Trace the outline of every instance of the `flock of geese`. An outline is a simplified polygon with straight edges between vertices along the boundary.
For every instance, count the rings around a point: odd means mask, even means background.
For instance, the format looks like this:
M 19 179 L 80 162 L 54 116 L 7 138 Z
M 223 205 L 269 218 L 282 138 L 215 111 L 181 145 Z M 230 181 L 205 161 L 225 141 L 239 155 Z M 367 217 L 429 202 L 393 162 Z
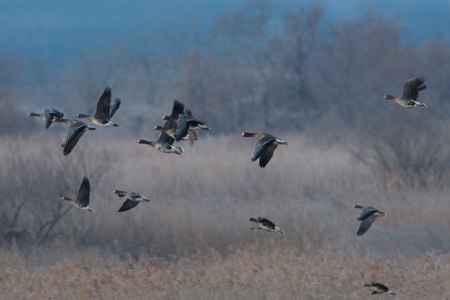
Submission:
M 98 126 L 107 127 L 119 127 L 119 125 L 111 120 L 121 104 L 121 99 L 117 97 L 111 105 L 112 94 L 110 88 L 106 87 L 97 104 L 96 111 L 94 115 L 77 114 L 75 119 L 64 119 L 64 114 L 53 108 L 46 108 L 43 113 L 29 113 L 28 116 L 37 117 L 44 120 L 46 130 L 50 127 L 52 123 L 67 123 L 68 128 L 61 145 L 64 156 L 68 156 L 73 150 L 84 133 L 96 129 L 77 119 L 84 118 Z M 198 131 L 211 129 L 203 122 L 193 116 L 191 110 L 186 108 L 184 104 L 175 99 L 171 114 L 161 117 L 165 122 L 163 126 L 156 126 L 152 129 L 160 131 L 158 139 L 154 141 L 139 139 L 136 143 L 149 145 L 159 152 L 180 155 L 185 152 L 183 147 L 173 145 L 175 141 L 188 140 L 191 147 L 198 138 Z M 243 132 L 241 137 L 252 137 L 256 140 L 251 157 L 251 161 L 259 160 L 259 165 L 262 169 L 269 163 L 278 145 L 288 145 L 287 141 L 266 133 Z M 392 100 L 405 108 L 423 108 L 427 105 L 417 101 L 418 92 L 426 88 L 423 77 L 408 79 L 404 84 L 403 96 L 397 97 L 388 94 L 383 99 Z M 386 213 L 369 206 L 354 205 L 354 208 L 363 209 L 357 220 L 361 222 L 356 234 L 360 236 L 366 233 L 378 217 L 387 215 Z M 96 212 L 89 206 L 90 200 L 90 183 L 88 178 L 84 177 L 75 199 L 64 196 L 60 199 L 68 201 L 75 207 L 81 209 Z M 135 192 L 129 191 L 114 190 L 113 194 L 127 198 L 117 212 L 127 211 L 135 207 L 142 201 L 149 202 L 148 198 Z M 252 230 L 258 229 L 283 234 L 285 232 L 267 218 L 262 217 L 252 218 L 248 220 L 257 224 Z M 377 294 L 394 295 L 396 294 L 383 284 L 376 282 L 362 284 L 366 287 L 370 287 L 373 295 Z

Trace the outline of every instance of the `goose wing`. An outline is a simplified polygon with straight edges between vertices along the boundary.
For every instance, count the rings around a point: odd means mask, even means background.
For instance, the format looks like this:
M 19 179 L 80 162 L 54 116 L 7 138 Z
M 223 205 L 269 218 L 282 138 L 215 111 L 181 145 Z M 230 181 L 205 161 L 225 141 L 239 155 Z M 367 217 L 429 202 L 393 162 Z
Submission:
M 193 117 L 186 114 L 180 114 L 179 116 L 178 123 L 175 136 L 176 136 L 176 141 L 179 141 L 188 134 L 190 123 L 192 121 Z
M 264 168 L 268 163 L 271 159 L 276 148 L 277 148 L 278 144 L 274 143 L 273 143 L 268 146 L 266 151 L 261 154 L 259 162 L 259 166 L 262 168 Z
M 258 221 L 263 225 L 271 228 L 275 228 L 275 224 L 266 218 L 262 217 L 258 217 Z
M 265 134 L 263 134 L 261 138 L 256 141 L 253 152 L 251 158 L 252 162 L 253 161 L 257 160 L 260 156 L 264 155 L 267 150 L 268 150 L 269 146 L 273 144 L 275 140 L 273 136 Z
M 64 117 L 64 113 L 61 112 L 51 107 L 52 108 L 45 109 L 44 112 L 45 128 L 47 129 L 49 128 L 51 124 L 51 120 L 54 118 L 62 118 Z
M 53 119 L 52 113 L 50 109 L 46 109 L 44 110 L 44 114 L 45 128 L 47 129 L 49 128 L 51 124 L 51 120 Z
M 81 137 L 84 133 L 87 127 L 87 126 L 84 122 L 78 121 L 74 121 L 74 123 L 69 126 L 66 134 L 61 145 L 62 149 L 63 147 L 63 152 L 64 156 L 66 156 L 71 153 L 71 152 Z
M 112 118 L 116 111 L 117 111 L 121 104 L 121 99 L 119 98 L 115 98 L 114 102 L 110 107 L 109 118 Z
M 87 207 L 89 205 L 90 199 L 90 183 L 88 178 L 86 177 L 84 177 L 79 189 L 78 194 L 76 201 L 78 203 L 83 207 Z
M 357 235 L 360 236 L 366 233 L 371 226 L 374 221 L 375 221 L 376 217 L 375 215 L 371 215 L 362 221 L 360 226 L 357 232 Z
M 404 90 L 403 95 L 402 97 L 406 99 L 417 100 L 418 94 L 419 92 L 419 87 L 424 83 L 425 79 L 422 77 L 417 77 L 419 78 L 414 78 L 407 80 L 404 84 Z M 423 87 L 423 85 L 420 89 L 421 90 L 427 87 Z
M 95 113 L 95 117 L 99 119 L 104 119 L 109 120 L 110 109 L 111 97 L 111 89 L 110 87 L 106 87 L 102 95 L 97 103 L 97 108 Z
M 198 135 L 196 130 L 190 130 L 188 131 L 189 137 L 189 143 L 191 146 L 195 143 L 194 142 L 198 140 Z
M 189 139 L 189 144 L 192 146 L 197 139 L 198 141 L 198 138 L 197 131 L 195 130 L 188 129 Z M 192 117 L 193 117 L 192 114 L 191 110 L 187 109 L 186 108 L 185 112 L 187 116 Z
M 179 116 L 179 115 L 184 113 L 185 105 L 179 101 L 178 100 L 174 100 L 174 102 L 172 110 L 170 117 L 171 120 L 178 120 Z
M 131 209 L 138 205 L 140 203 L 137 201 L 135 201 L 127 199 L 122 205 L 119 209 L 118 212 L 126 211 Z

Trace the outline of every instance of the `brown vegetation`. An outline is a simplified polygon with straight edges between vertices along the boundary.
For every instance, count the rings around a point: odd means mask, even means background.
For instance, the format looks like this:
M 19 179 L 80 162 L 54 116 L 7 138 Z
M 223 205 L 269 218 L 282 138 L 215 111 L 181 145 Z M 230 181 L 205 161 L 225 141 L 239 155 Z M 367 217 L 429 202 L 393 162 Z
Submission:
M 401 296 L 430 294 L 436 298 L 448 296 L 448 234 L 448 188 L 391 187 L 392 178 L 373 176 L 371 167 L 361 163 L 343 146 L 324 147 L 305 136 L 283 135 L 289 142 L 272 160 L 264 170 L 251 163 L 249 153 L 252 148 L 237 135 L 232 137 L 203 138 L 181 156 L 172 157 L 134 143 L 134 139 L 120 142 L 104 138 L 86 138 L 72 157 L 63 157 L 56 140 L 48 136 L 47 143 L 36 143 L 32 152 L 24 147 L 31 141 L 23 139 L 13 142 L 16 153 L 2 152 L 2 160 L 13 161 L 15 156 L 27 164 L 11 170 L 25 178 L 1 183 L 6 194 L 0 208 L 13 231 L 21 234 L 12 238 L 4 234 L 0 258 L 6 263 L 0 274 L 3 285 L 17 287 L 11 290 L 11 297 L 52 298 L 111 298 L 132 297 L 138 299 L 152 297 L 185 299 L 194 298 L 266 298 L 323 299 L 358 299 L 365 296 L 368 291 L 361 289 L 362 279 L 384 281 Z M 65 207 L 58 197 L 59 192 L 73 191 L 86 172 L 92 180 L 91 204 L 98 209 L 94 215 Z M 352 207 L 353 203 L 372 204 L 387 212 L 387 216 L 381 220 L 363 237 L 356 237 L 358 213 Z M 119 188 L 132 189 L 148 196 L 152 200 L 149 204 L 125 213 L 116 212 L 122 203 L 111 192 Z M 285 230 L 285 235 L 251 231 L 248 218 L 253 215 L 267 216 Z M 49 234 L 38 237 L 39 227 L 64 212 L 64 218 L 57 221 Z M 14 223 L 9 211 L 20 206 L 25 201 Z M 50 161 L 64 167 L 50 168 L 40 172 Z M 108 169 L 101 172 L 94 169 L 108 161 Z M 15 190 L 7 187 L 11 182 L 16 182 Z
M 0 252 L 1 271 L 0 279 L 3 289 L 2 299 L 200 299 L 366 299 L 371 292 L 361 286 L 364 281 L 378 280 L 389 283 L 389 287 L 402 299 L 448 299 L 450 292 L 448 281 L 450 277 L 449 257 L 433 254 L 424 257 L 407 259 L 403 256 L 398 254 L 383 260 L 359 253 L 345 257 L 329 249 L 325 249 L 306 254 L 293 249 L 283 249 L 271 239 L 259 245 L 265 249 L 261 251 L 254 246 L 229 249 L 230 254 L 227 258 L 214 251 L 207 256 L 190 256 L 175 262 L 160 262 L 144 254 L 135 259 L 130 258 L 122 259 L 112 255 L 105 258 L 96 250 L 88 249 L 70 258 L 66 258 L 51 266 L 43 265 L 31 257 L 25 261 L 13 253 Z

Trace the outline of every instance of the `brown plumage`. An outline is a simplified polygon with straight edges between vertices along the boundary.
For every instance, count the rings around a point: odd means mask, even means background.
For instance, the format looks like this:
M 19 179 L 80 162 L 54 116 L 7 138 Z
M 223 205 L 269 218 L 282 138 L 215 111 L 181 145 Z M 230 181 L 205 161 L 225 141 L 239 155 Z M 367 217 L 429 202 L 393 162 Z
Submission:
M 403 107 L 410 108 L 422 107 L 423 108 L 427 107 L 426 104 L 416 101 L 420 90 L 424 90 L 427 86 L 423 84 L 425 80 L 422 76 L 417 78 L 413 78 L 408 80 L 404 83 L 404 88 L 403 95 L 399 97 L 391 96 L 393 95 L 387 95 L 383 98 L 387 100 L 392 100 Z
M 183 147 L 176 147 L 171 144 L 172 142 L 173 144 L 173 138 L 172 138 L 164 132 L 161 132 L 160 136 L 159 136 L 158 140 L 154 141 L 149 141 L 141 139 L 140 139 L 136 142 L 140 144 L 145 144 L 149 145 L 158 151 L 164 153 L 173 153 L 179 155 L 180 155 L 185 152 L 184 151 Z
M 184 151 L 183 147 L 174 147 L 173 145 L 175 138 L 168 134 L 169 133 L 173 134 L 176 129 L 177 124 L 180 113 L 181 115 L 184 111 L 184 104 L 178 101 L 179 100 L 174 100 L 171 116 L 164 116 L 160 119 L 166 120 L 166 121 L 163 127 L 157 126 L 160 128 L 161 132 L 157 140 L 155 141 L 149 141 L 141 139 L 136 142 L 142 144 L 146 144 L 151 146 L 157 150 L 163 153 L 173 153 L 179 155 L 181 155 Z
M 59 111 L 54 108 L 50 107 L 51 108 L 45 109 L 43 114 L 39 113 L 34 113 L 32 112 L 28 114 L 28 116 L 35 117 L 37 117 L 44 120 L 45 122 L 45 129 L 47 129 L 49 128 L 51 124 L 53 119 L 62 118 L 64 117 L 64 113 L 63 113 Z
M 275 150 L 279 144 L 287 145 L 288 143 L 284 140 L 277 138 L 272 135 L 265 133 L 255 133 L 245 132 L 240 135 L 243 137 L 252 137 L 256 139 L 254 147 L 251 158 L 251 161 L 256 161 L 259 157 L 259 165 L 262 169 L 266 166 L 271 159 Z
M 96 111 L 94 115 L 78 114 L 75 118 L 85 118 L 89 120 L 93 123 L 99 126 L 108 127 L 119 127 L 118 124 L 111 121 L 110 120 L 113 116 L 119 107 L 121 103 L 121 99 L 116 98 L 112 106 L 111 103 L 111 88 L 106 87 L 103 93 L 97 103 Z
M 78 194 L 76 199 L 73 199 L 68 197 L 62 196 L 61 200 L 66 200 L 70 202 L 73 206 L 80 209 L 87 210 L 92 212 L 96 212 L 93 208 L 89 207 L 90 197 L 90 183 L 88 178 L 84 177 L 79 189 Z
M 360 236 L 366 233 L 376 219 L 380 216 L 385 216 L 386 214 L 387 213 L 378 210 L 373 207 L 366 207 L 358 205 L 354 205 L 354 208 L 362 209 L 363 210 L 359 217 L 358 216 L 357 220 L 362 222 L 356 234 Z
M 366 287 L 371 287 L 369 288 L 373 291 L 371 295 L 379 294 L 390 295 L 395 295 L 397 294 L 388 288 L 388 287 L 381 283 L 376 282 L 373 282 L 369 283 L 364 283 L 363 286 Z

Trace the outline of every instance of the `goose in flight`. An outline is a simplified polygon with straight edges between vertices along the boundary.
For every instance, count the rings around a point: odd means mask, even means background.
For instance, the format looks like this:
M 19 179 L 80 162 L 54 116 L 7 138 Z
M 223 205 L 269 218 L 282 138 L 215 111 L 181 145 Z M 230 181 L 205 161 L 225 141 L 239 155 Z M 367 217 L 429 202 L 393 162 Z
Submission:
M 363 286 L 366 287 L 370 287 L 371 291 L 372 289 L 372 293 L 371 295 L 381 294 L 388 295 L 395 295 L 397 294 L 388 288 L 388 287 L 381 283 L 375 282 L 371 282 L 373 283 L 364 283 Z
M 284 231 L 281 229 L 275 226 L 275 224 L 266 218 L 262 217 L 255 218 L 251 217 L 248 221 L 257 223 L 258 227 L 253 227 L 250 229 L 254 230 L 259 229 L 267 231 L 276 232 L 280 232 L 278 233 L 284 234 Z
M 392 100 L 398 104 L 404 107 L 409 108 L 414 108 L 418 107 L 425 108 L 428 106 L 427 105 L 416 100 L 420 91 L 426 89 L 426 85 L 422 83 L 426 80 L 422 77 L 417 78 L 413 78 L 408 80 L 404 83 L 404 88 L 403 95 L 399 97 L 391 96 L 393 95 L 387 95 L 383 98 L 387 100 Z
M 172 111 L 170 116 L 164 115 L 166 116 L 161 117 L 161 119 L 166 121 L 163 127 L 159 126 L 156 126 L 152 129 L 165 132 L 168 135 L 175 140 L 176 136 L 176 131 L 179 118 L 180 114 L 183 114 L 185 109 L 185 105 L 179 101 L 178 100 L 174 100 Z M 188 137 L 184 138 L 182 139 L 188 139 Z M 173 145 L 173 140 L 172 143 Z
M 178 119 L 180 114 L 184 113 L 184 104 L 183 104 L 177 100 L 174 100 L 174 104 L 172 110 L 171 116 L 164 116 L 160 118 L 166 121 L 157 140 L 155 141 L 148 141 L 143 139 L 139 139 L 136 143 L 142 144 L 146 144 L 151 146 L 157 150 L 163 153 L 173 153 L 179 155 L 181 155 L 184 151 L 183 147 L 177 147 L 173 146 L 175 138 L 167 134 L 171 132 L 173 133 L 177 125 Z
M 275 137 L 269 134 L 265 133 L 255 133 L 245 132 L 240 135 L 243 137 L 252 137 L 256 139 L 256 141 L 253 152 L 251 156 L 251 161 L 256 161 L 259 157 L 259 165 L 262 169 L 266 166 L 271 159 L 275 150 L 279 144 L 283 144 L 287 145 L 288 143 L 284 140 Z
M 210 130 L 210 128 L 203 122 L 192 116 L 192 112 L 187 108 L 184 113 L 179 115 L 178 123 L 176 128 L 175 141 L 179 141 L 189 135 L 190 145 L 193 145 L 194 141 L 198 139 L 197 134 L 198 130 Z
M 183 147 L 176 147 L 172 145 L 174 140 L 173 138 L 163 131 L 162 131 L 159 137 L 156 141 L 149 141 L 142 139 L 140 139 L 136 142 L 139 144 L 145 144 L 149 145 L 154 148 L 158 151 L 164 153 L 173 153 L 179 155 L 180 155 L 185 152 L 184 151 Z
M 135 192 L 129 191 L 114 190 L 113 194 L 117 194 L 120 197 L 126 197 L 126 199 L 118 211 L 119 212 L 126 211 L 131 209 L 138 205 L 140 201 L 150 202 L 150 200 L 144 196 L 139 194 Z
M 93 115 L 80 114 L 76 115 L 76 118 L 85 118 L 89 120 L 93 123 L 99 126 L 108 127 L 119 127 L 118 124 L 111 121 L 110 120 L 113 116 L 119 107 L 121 103 L 121 99 L 117 98 L 111 106 L 111 88 L 106 87 L 103 93 L 97 103 L 96 113 Z
M 64 196 L 60 199 L 69 201 L 73 206 L 80 209 L 87 210 L 91 212 L 95 212 L 94 208 L 89 207 L 90 197 L 90 183 L 88 178 L 84 177 L 79 189 L 78 194 L 76 199 L 74 199 Z
M 362 222 L 356 234 L 360 236 L 366 233 L 376 219 L 377 218 L 381 216 L 385 216 L 387 214 L 384 212 L 382 212 L 370 206 L 366 207 L 358 205 L 354 205 L 354 208 L 362 209 L 363 210 L 359 217 L 358 216 L 357 220 Z
M 92 130 L 96 130 L 96 128 L 90 127 L 82 121 L 58 118 L 56 119 L 52 119 L 52 122 L 60 122 L 69 125 L 65 136 L 61 145 L 63 152 L 64 156 L 69 155 L 85 131 Z
M 35 117 L 37 117 L 44 120 L 45 122 L 45 129 L 47 129 L 49 128 L 51 124 L 53 119 L 59 118 L 63 118 L 65 114 L 59 111 L 54 108 L 50 107 L 45 109 L 43 114 L 39 113 L 34 113 L 32 112 L 28 114 L 28 116 Z

